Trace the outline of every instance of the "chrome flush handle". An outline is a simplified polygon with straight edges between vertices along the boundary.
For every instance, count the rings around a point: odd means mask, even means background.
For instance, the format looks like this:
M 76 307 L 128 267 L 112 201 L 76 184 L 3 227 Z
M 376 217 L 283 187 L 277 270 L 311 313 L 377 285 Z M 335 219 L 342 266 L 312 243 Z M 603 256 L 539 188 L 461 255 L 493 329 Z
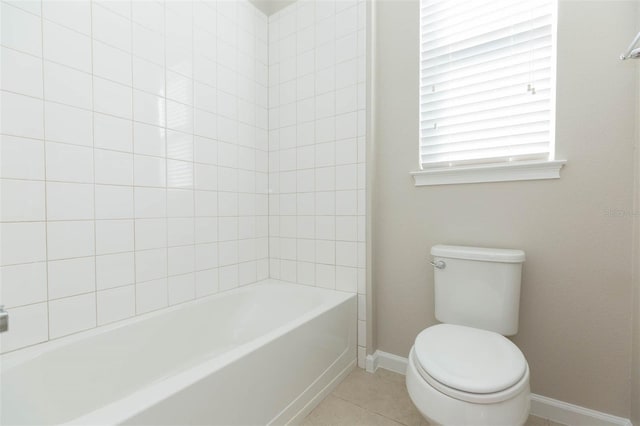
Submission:
M 0 305 L 0 333 L 8 331 L 8 314 L 4 309 L 4 305 Z
M 444 269 L 446 268 L 446 264 L 445 262 L 441 260 L 435 261 L 431 260 L 430 263 L 434 268 L 440 269 Z

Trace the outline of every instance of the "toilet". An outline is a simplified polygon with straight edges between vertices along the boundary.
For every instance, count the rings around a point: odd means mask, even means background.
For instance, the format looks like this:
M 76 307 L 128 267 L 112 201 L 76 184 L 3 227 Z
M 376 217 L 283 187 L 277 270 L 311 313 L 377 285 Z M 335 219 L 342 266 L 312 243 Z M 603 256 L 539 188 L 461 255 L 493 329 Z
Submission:
M 528 417 L 530 406 L 529 368 L 524 356 L 517 346 L 504 336 L 516 335 L 518 328 L 519 305 L 522 265 L 526 257 L 524 251 L 443 245 L 435 245 L 431 250 L 435 289 L 435 316 L 442 323 L 427 328 L 419 333 L 410 352 L 406 377 L 408 393 L 421 414 L 432 423 L 448 426 L 472 425 L 476 426 L 523 425 Z

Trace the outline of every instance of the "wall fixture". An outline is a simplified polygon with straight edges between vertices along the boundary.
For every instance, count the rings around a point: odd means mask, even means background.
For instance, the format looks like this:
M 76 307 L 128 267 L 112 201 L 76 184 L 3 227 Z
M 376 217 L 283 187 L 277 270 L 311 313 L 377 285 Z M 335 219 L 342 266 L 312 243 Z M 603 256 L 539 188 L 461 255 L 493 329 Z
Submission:
M 626 53 L 620 55 L 620 59 L 623 60 L 632 59 L 636 59 L 640 58 L 640 47 L 636 47 L 636 46 L 640 40 L 640 32 L 638 32 L 638 33 L 633 40 L 629 46 L 626 52 Z

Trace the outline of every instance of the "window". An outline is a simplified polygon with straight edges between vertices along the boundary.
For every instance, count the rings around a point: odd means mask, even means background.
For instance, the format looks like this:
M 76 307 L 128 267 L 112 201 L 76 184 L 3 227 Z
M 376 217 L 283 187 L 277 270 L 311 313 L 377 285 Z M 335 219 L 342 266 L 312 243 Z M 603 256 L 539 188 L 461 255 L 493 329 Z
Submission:
M 529 169 L 525 177 L 540 178 L 539 169 L 551 164 L 558 178 L 562 162 L 552 162 L 554 153 L 555 55 L 556 0 L 422 0 L 420 14 L 420 163 L 423 171 L 414 174 L 450 175 L 457 170 L 481 170 L 485 173 L 494 166 L 503 171 L 516 169 L 515 165 Z M 494 180 L 520 180 L 499 178 Z M 539 170 L 531 175 L 533 169 Z

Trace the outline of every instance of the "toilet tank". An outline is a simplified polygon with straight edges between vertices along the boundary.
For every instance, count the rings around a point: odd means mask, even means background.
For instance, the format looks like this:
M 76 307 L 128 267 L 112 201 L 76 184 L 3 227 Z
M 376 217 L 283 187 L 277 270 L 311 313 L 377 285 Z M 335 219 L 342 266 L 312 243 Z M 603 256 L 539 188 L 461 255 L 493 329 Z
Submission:
M 435 263 L 444 262 L 443 268 L 434 267 L 435 299 L 435 315 L 438 320 L 444 323 L 461 325 L 493 331 L 506 336 L 517 334 L 518 328 L 519 307 L 522 263 L 525 259 L 525 254 L 522 250 L 499 249 L 459 246 L 437 245 L 431 248 L 431 254 Z

